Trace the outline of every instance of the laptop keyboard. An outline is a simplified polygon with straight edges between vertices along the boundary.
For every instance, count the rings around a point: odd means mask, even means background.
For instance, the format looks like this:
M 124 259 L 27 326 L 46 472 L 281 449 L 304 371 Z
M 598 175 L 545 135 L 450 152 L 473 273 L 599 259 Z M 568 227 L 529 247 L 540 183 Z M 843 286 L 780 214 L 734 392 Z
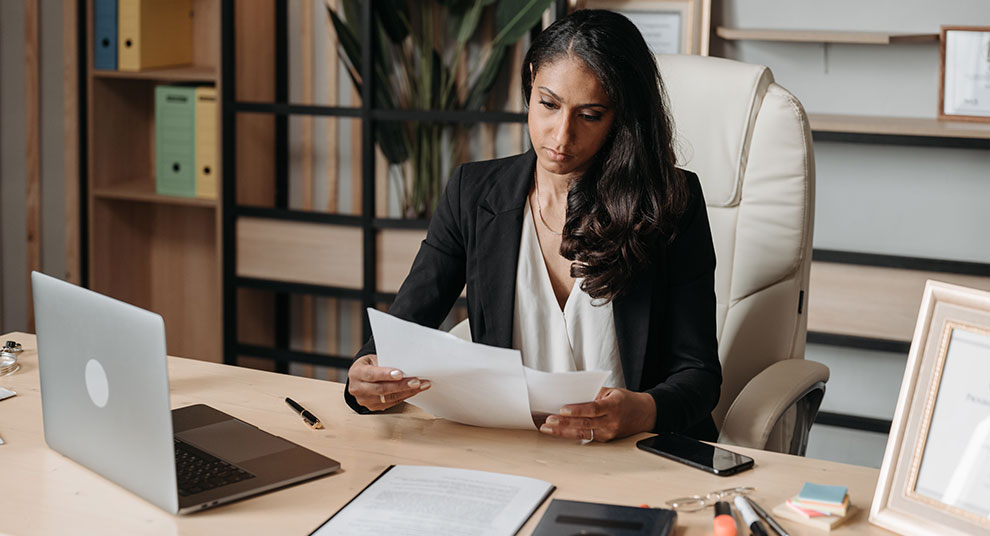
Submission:
M 187 496 L 255 477 L 255 475 L 179 440 L 175 439 L 174 443 L 176 460 L 176 469 L 178 484 L 178 492 L 180 496 Z

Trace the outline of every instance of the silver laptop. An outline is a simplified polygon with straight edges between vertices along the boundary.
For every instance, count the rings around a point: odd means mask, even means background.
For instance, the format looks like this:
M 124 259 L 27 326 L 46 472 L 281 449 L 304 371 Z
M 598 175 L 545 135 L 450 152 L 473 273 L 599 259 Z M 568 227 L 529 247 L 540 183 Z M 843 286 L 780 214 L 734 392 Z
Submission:
M 341 464 L 210 407 L 199 404 L 170 410 L 164 322 L 162 316 L 33 271 L 32 276 L 45 438 L 50 447 L 173 514 L 193 512 L 335 472 Z

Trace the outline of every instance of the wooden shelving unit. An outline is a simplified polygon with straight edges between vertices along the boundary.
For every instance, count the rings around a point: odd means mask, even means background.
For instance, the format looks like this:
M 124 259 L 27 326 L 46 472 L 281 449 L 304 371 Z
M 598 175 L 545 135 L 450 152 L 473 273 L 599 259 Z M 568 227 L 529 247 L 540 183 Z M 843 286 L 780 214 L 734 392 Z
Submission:
M 746 40 L 827 43 L 884 45 L 906 43 L 929 42 L 938 41 L 939 37 L 938 33 L 910 34 L 904 33 L 803 30 L 747 29 L 724 27 L 719 26 L 716 30 L 716 35 L 725 40 Z
M 824 132 L 889 135 L 894 136 L 916 136 L 942 138 L 961 138 L 990 140 L 990 123 L 985 124 L 969 122 L 949 121 L 941 121 L 936 119 L 846 115 L 834 114 L 808 114 L 813 131 Z
M 96 78 L 113 79 L 146 80 L 169 82 L 194 82 L 215 83 L 218 77 L 217 70 L 214 66 L 198 66 L 163 69 L 155 69 L 146 71 L 134 72 L 106 70 L 92 70 L 92 76 Z
M 155 85 L 192 82 L 220 87 L 220 0 L 193 0 L 193 64 L 183 67 L 132 72 L 93 69 L 93 1 L 86 1 L 87 61 L 86 65 L 88 162 L 87 177 L 88 228 L 88 285 L 94 290 L 163 315 L 166 326 L 168 353 L 212 361 L 222 361 L 221 203 L 215 200 L 195 199 L 159 195 L 155 192 L 154 131 L 154 91 Z M 222 150 L 218 134 L 217 155 Z
M 114 199 L 159 204 L 208 208 L 216 208 L 219 200 L 209 199 L 178 197 L 161 195 L 155 192 L 153 187 L 154 177 L 143 177 L 128 181 L 106 186 L 97 187 L 92 193 L 93 197 L 100 199 Z

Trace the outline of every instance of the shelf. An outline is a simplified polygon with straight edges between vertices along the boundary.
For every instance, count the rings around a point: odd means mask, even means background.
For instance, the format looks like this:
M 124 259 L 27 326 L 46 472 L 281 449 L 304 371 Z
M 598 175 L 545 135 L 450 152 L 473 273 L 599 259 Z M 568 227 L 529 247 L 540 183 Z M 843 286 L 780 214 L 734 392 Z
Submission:
M 723 27 L 716 28 L 716 34 L 724 40 L 746 40 L 827 43 L 858 44 L 884 45 L 904 43 L 935 42 L 939 41 L 939 33 L 914 34 L 879 32 L 863 32 L 803 30 L 746 29 Z
M 214 208 L 218 207 L 218 201 L 214 199 L 188 198 L 157 194 L 152 187 L 154 180 L 150 178 L 143 178 L 123 183 L 94 188 L 94 198 L 133 201 L 163 205 L 186 206 L 204 208 Z
M 990 140 L 990 123 L 942 121 L 936 119 L 824 114 L 808 114 L 812 130 L 818 132 L 844 133 L 895 136 L 906 136 L 984 140 Z
M 148 80 L 174 82 L 203 82 L 216 83 L 217 73 L 215 68 L 204 66 L 188 66 L 182 67 L 138 71 L 92 70 L 93 78 L 139 80 Z

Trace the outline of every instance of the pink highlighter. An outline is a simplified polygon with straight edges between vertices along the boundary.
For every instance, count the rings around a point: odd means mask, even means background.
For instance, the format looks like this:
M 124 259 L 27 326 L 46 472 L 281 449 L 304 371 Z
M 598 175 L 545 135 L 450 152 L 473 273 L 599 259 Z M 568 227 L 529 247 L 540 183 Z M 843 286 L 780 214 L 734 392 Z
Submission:
M 731 512 L 731 507 L 729 503 L 724 501 L 717 501 L 714 507 L 715 515 L 713 523 L 714 529 L 714 536 L 736 536 L 737 532 L 736 523 Z

